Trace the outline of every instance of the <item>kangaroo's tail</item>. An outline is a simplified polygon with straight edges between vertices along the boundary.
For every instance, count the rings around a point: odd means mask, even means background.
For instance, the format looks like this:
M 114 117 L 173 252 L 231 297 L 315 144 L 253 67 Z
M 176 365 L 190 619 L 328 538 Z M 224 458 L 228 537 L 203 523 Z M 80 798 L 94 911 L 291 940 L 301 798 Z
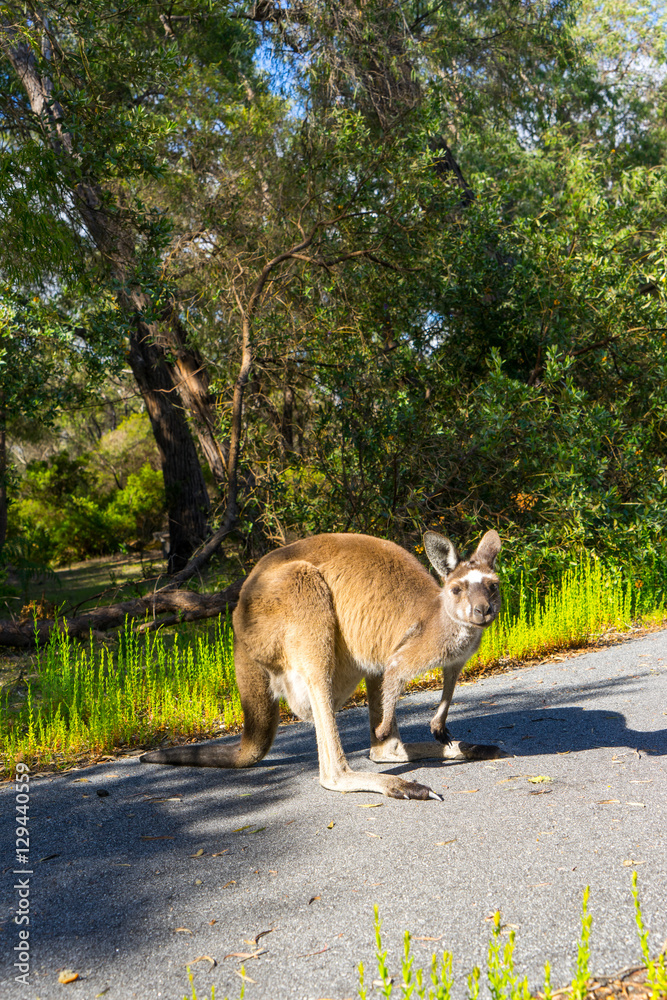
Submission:
M 143 755 L 139 758 L 142 763 L 146 763 L 195 766 L 200 767 L 235 768 L 247 766 L 255 761 L 243 759 L 248 755 L 241 752 L 241 742 L 231 745 L 189 745 L 152 751 Z

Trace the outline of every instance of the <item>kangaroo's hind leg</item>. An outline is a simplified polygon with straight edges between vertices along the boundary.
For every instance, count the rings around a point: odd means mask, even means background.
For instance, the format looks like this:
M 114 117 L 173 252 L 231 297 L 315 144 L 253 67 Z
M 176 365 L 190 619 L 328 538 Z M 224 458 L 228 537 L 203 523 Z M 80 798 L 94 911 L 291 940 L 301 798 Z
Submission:
M 242 643 L 235 639 L 234 652 L 236 679 L 240 695 L 244 718 L 243 729 L 240 741 L 232 744 L 190 745 L 159 750 L 144 755 L 139 759 L 144 763 L 158 763 L 225 768 L 245 768 L 261 760 L 268 752 L 273 742 L 279 720 L 279 701 L 271 690 L 268 672 L 252 661 Z
M 283 595 L 291 594 L 291 600 L 284 600 L 283 654 L 287 670 L 297 674 L 306 687 L 316 732 L 320 770 L 320 782 L 325 788 L 343 792 L 367 791 L 380 793 L 391 797 L 424 799 L 437 796 L 426 786 L 407 781 L 397 776 L 353 771 L 347 763 L 335 719 L 336 657 L 336 635 L 337 625 L 332 596 L 324 578 L 317 568 L 308 563 L 299 561 L 284 569 L 282 579 Z

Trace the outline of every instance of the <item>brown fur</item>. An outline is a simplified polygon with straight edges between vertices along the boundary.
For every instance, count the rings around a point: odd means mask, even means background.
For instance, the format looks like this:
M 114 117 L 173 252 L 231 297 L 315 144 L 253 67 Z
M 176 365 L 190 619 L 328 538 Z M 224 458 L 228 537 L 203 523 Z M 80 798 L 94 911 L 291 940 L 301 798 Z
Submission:
M 371 731 L 371 760 L 394 763 L 430 758 L 453 760 L 493 758 L 501 753 L 497 748 L 452 742 L 445 724 L 456 680 L 465 662 L 477 651 L 484 628 L 495 618 L 500 608 L 498 581 L 493 568 L 501 543 L 495 531 L 487 532 L 469 562 L 460 561 L 452 542 L 430 531 L 423 538 L 428 558 L 444 580 L 442 588 L 414 557 L 396 544 L 369 536 L 350 534 L 319 535 L 296 542 L 263 556 L 245 582 L 233 617 L 236 674 L 245 718 L 241 742 L 235 745 L 173 748 L 144 755 L 141 761 L 224 767 L 246 767 L 266 756 L 278 724 L 278 698 L 283 695 L 297 716 L 315 722 L 322 786 L 339 791 L 375 791 L 394 797 L 420 798 L 439 797 L 427 787 L 392 775 L 353 772 L 346 762 L 334 716 L 364 677 L 367 685 Z M 402 744 L 394 708 L 406 682 L 424 670 L 443 668 L 443 695 L 430 727 L 439 743 Z

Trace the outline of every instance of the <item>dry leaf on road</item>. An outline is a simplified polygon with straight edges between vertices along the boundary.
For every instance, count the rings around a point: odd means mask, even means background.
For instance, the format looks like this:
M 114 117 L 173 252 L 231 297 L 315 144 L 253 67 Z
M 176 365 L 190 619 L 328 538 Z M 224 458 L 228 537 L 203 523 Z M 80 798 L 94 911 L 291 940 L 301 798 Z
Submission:
M 62 984 L 67 984 L 75 981 L 79 979 L 79 973 L 68 969 L 67 969 L 60 972 L 58 976 L 58 981 Z M 78 779 L 81 780 L 88 780 L 86 779 Z
M 244 970 L 233 970 L 240 978 L 246 982 L 250 982 L 251 983 L 256 984 L 255 980 L 248 976 L 246 974 Z
M 261 955 L 267 953 L 267 949 L 258 949 L 253 952 L 235 952 L 226 954 L 223 960 L 233 957 L 244 960 L 257 959 Z
M 204 849 L 200 849 L 195 853 L 190 855 L 191 858 L 196 858 L 200 857 L 204 855 Z
M 185 963 L 186 967 L 190 966 L 202 961 L 206 961 L 210 963 L 211 969 L 217 966 L 217 961 L 210 956 L 206 955 L 202 955 L 189 962 Z
M 325 945 L 324 948 L 318 951 L 309 953 L 301 954 L 294 957 L 298 958 L 303 957 L 310 957 L 322 954 L 328 950 L 328 945 Z
M 276 929 L 272 927 L 266 930 L 260 932 L 252 939 L 243 939 L 249 944 L 253 944 L 257 947 L 258 942 L 262 937 L 271 933 Z

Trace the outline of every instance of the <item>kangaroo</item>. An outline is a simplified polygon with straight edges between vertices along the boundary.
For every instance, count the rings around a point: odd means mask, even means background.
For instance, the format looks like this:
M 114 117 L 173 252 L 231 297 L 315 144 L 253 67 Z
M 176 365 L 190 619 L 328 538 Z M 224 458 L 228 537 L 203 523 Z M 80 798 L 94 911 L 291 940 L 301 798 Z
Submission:
M 496 531 L 487 531 L 470 560 L 462 562 L 452 541 L 430 530 L 423 538 L 427 558 L 444 583 L 440 586 L 413 555 L 390 541 L 358 534 L 324 534 L 300 540 L 264 555 L 244 582 L 233 617 L 235 670 L 245 720 L 240 741 L 236 744 L 174 747 L 144 754 L 141 762 L 234 768 L 248 767 L 262 759 L 270 749 L 279 723 L 279 699 L 282 695 L 297 716 L 315 723 L 322 787 L 342 792 L 369 791 L 397 798 L 441 798 L 427 786 L 389 774 L 356 772 L 348 766 L 334 716 L 365 677 L 370 719 L 370 760 L 390 764 L 433 758 L 449 761 L 495 758 L 504 754 L 497 747 L 453 741 L 445 724 L 456 681 L 465 663 L 478 649 L 484 629 L 496 618 L 501 606 L 498 578 L 493 568 L 502 543 Z M 443 668 L 442 699 L 429 727 L 437 742 L 402 743 L 397 726 L 395 707 L 406 682 L 423 671 Z

